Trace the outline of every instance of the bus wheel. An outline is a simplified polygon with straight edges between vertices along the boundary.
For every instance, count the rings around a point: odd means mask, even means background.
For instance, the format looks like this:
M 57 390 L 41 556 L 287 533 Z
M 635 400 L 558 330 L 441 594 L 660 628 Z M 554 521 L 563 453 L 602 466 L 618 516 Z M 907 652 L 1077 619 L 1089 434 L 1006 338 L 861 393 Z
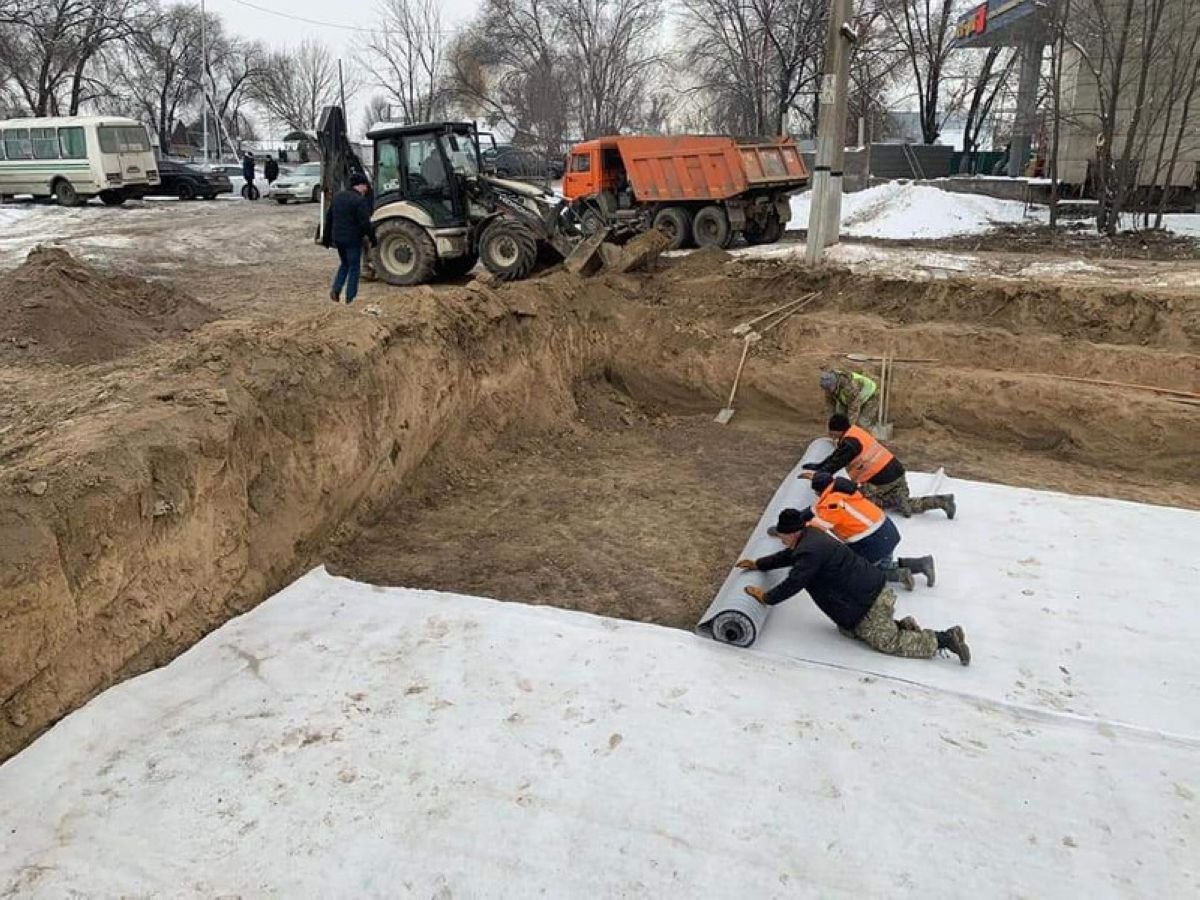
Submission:
M 53 192 L 58 205 L 64 207 L 73 207 L 81 205 L 83 201 L 79 196 L 72 184 L 67 179 L 61 179 L 54 184 Z
M 104 204 L 108 206 L 120 206 L 124 204 L 126 199 L 124 195 L 115 191 L 101 191 L 99 197 Z

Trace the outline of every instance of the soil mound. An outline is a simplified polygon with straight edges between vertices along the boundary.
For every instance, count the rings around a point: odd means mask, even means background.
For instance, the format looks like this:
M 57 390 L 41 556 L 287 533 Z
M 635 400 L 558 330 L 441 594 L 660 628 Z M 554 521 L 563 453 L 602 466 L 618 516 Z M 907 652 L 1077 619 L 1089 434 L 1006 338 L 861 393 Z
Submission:
M 147 344 L 187 333 L 218 316 L 218 312 L 170 285 L 97 270 L 58 248 L 39 246 L 30 251 L 24 263 L 6 277 L 0 285 L 0 361 L 33 360 L 77 364 L 87 364 L 113 359 Z

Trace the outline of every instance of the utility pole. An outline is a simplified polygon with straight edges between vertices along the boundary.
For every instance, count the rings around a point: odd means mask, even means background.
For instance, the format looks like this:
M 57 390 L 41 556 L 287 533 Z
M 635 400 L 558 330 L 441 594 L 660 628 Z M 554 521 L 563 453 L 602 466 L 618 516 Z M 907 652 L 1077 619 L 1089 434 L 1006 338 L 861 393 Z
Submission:
M 340 100 L 344 118 L 348 121 L 349 117 L 348 111 L 346 107 L 346 101 L 344 81 L 342 59 L 338 58 L 338 72 Z
M 205 165 L 209 160 L 208 127 L 208 61 L 205 0 L 200 0 L 201 21 L 200 25 L 202 54 L 202 113 L 203 151 Z
M 818 262 L 825 247 L 837 242 L 839 235 L 850 54 L 857 37 L 851 26 L 852 0 L 831 0 L 823 72 L 820 88 L 819 119 L 805 259 L 811 264 Z

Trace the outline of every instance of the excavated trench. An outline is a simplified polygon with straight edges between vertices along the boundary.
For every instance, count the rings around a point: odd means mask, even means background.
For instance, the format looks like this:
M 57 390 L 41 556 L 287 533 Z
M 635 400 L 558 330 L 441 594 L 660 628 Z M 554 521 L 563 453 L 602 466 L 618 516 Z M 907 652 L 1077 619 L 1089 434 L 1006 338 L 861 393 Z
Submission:
M 320 561 L 350 577 L 564 606 L 688 628 L 704 607 L 781 474 L 823 421 L 814 371 L 847 351 L 894 349 L 935 362 L 900 366 L 896 388 L 897 448 L 912 466 L 945 464 L 953 474 L 1200 506 L 1200 482 L 1191 469 L 1200 428 L 1196 408 L 1150 395 L 1056 381 L 1045 372 L 1197 388 L 1195 309 L 1167 298 L 1126 291 L 1074 297 L 1060 288 L 907 283 L 905 303 L 891 281 L 696 255 L 653 276 L 582 282 L 561 273 L 498 290 L 480 285 L 396 292 L 373 318 L 321 311 L 278 322 L 219 320 L 135 368 L 120 361 L 95 372 L 96 402 L 6 453 L 0 533 L 0 760 L 106 686 L 167 661 L 232 616 L 245 611 Z M 740 349 L 728 328 L 812 288 L 821 298 L 756 348 L 733 424 L 714 425 Z

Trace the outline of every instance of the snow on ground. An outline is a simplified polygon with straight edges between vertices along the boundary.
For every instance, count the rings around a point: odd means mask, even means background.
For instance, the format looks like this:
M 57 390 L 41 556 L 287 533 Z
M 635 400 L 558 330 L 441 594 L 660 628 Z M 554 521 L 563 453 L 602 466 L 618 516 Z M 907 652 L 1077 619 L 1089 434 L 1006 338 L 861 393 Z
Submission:
M 1025 204 L 985 196 L 947 192 L 932 186 L 893 181 L 862 191 L 844 194 L 842 200 L 842 234 L 853 237 L 892 239 L 928 239 L 985 233 L 1000 225 L 1043 221 L 1044 215 L 1037 212 L 1027 214 Z M 791 198 L 792 217 L 789 227 L 793 229 L 807 229 L 811 190 Z
M 1164 214 L 1164 224 L 1167 229 L 1177 234 L 1200 239 L 1200 213 L 1191 214 Z
M 901 596 L 900 610 L 933 625 L 961 622 L 971 639 L 975 662 L 891 660 L 839 635 L 802 596 L 771 613 L 761 645 L 739 651 L 684 632 L 555 609 L 349 582 L 317 570 L 209 636 L 170 665 L 105 692 L 0 769 L 0 894 L 527 897 L 1197 896 L 1200 886 L 1200 672 L 1196 558 L 1181 551 L 1200 542 L 1200 513 L 962 482 L 951 482 L 961 510 L 953 523 L 934 513 L 902 522 L 904 552 L 936 554 L 940 583 Z

